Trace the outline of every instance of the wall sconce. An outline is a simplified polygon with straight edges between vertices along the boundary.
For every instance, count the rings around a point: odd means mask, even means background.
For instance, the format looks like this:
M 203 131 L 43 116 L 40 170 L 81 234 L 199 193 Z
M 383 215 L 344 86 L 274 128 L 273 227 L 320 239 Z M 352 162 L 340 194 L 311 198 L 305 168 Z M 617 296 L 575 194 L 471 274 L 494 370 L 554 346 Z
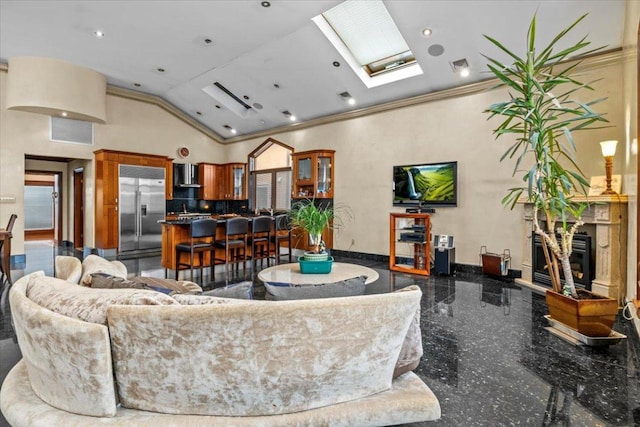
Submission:
M 611 184 L 612 180 L 613 163 L 613 159 L 616 151 L 617 140 L 610 140 L 601 142 L 601 150 L 605 160 L 606 184 L 606 188 L 601 194 L 605 195 L 608 194 L 617 194 L 612 188 Z

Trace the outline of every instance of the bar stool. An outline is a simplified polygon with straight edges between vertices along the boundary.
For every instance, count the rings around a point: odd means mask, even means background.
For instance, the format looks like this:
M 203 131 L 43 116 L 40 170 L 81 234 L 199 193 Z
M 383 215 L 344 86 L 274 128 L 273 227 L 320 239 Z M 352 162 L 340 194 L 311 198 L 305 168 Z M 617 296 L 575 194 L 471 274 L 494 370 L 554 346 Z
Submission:
M 288 260 L 290 264 L 292 261 L 292 247 L 291 234 L 292 230 L 290 218 L 288 214 L 282 214 L 275 216 L 274 220 L 275 228 L 274 239 L 275 251 L 275 258 L 276 264 L 279 264 L 281 256 L 280 249 L 281 243 L 287 240 L 288 244 Z
M 3 283 L 4 285 L 5 277 L 10 287 L 13 283 L 10 274 L 11 243 L 12 235 L 12 229 L 17 218 L 17 214 L 12 214 L 7 225 L 6 229 L 0 231 L 0 288 Z
M 225 233 L 225 240 L 216 242 L 217 247 L 225 248 L 225 257 L 223 261 L 226 265 L 226 273 L 228 274 L 229 270 L 228 267 L 231 262 L 236 262 L 236 270 L 238 270 L 238 264 L 241 258 L 243 261 L 243 272 L 246 268 L 247 250 L 247 240 L 249 232 L 249 221 L 247 218 L 239 217 L 235 217 L 226 220 Z M 240 254 L 240 250 L 242 250 L 242 254 Z
M 210 264 L 212 281 L 214 276 L 215 254 L 215 238 L 217 225 L 217 221 L 213 219 L 200 219 L 198 220 L 193 220 L 190 225 L 190 241 L 176 244 L 175 248 L 176 254 L 176 262 L 175 279 L 178 280 L 180 266 L 187 266 L 190 270 L 190 280 L 193 281 L 194 255 L 198 254 L 201 281 L 203 281 L 204 253 L 210 251 Z M 189 263 L 180 261 L 180 254 L 184 252 L 189 253 Z M 209 238 L 212 240 L 204 240 Z
M 272 227 L 274 221 L 271 216 L 260 216 L 252 218 L 251 235 L 250 239 L 251 245 L 251 257 L 254 270 L 256 265 L 256 260 L 259 258 L 261 262 L 261 268 L 263 265 L 263 260 L 267 258 L 267 267 L 269 267 L 269 262 Z

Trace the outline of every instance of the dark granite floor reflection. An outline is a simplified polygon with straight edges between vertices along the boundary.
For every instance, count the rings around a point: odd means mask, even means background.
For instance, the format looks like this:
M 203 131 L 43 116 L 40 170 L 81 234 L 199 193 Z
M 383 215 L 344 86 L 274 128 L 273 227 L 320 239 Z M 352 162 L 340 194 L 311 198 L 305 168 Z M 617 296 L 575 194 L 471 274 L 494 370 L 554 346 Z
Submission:
M 552 335 L 545 330 L 547 309 L 543 296 L 510 283 L 480 275 L 464 274 L 426 277 L 390 272 L 386 263 L 341 257 L 335 261 L 357 263 L 376 269 L 380 275 L 379 280 L 367 288 L 368 293 L 387 292 L 413 284 L 422 288 L 421 323 L 423 335 L 424 356 L 416 372 L 435 393 L 441 403 L 442 417 L 439 421 L 409 424 L 404 427 L 449 426 L 640 426 L 640 343 L 631 323 L 619 317 L 614 329 L 629 338 L 614 346 L 598 348 L 576 347 Z M 3 294 L 0 322 L 0 380 L 21 357 L 9 322 L 10 309 Z M 54 255 L 59 249 L 37 243 L 27 243 L 27 268 L 13 273 L 15 279 L 26 273 L 41 270 L 52 275 Z M 159 256 L 123 260 L 131 274 L 164 277 Z M 206 289 L 242 280 L 254 280 L 257 299 L 264 295 L 264 289 L 249 268 L 246 273 L 226 278 L 221 274 L 205 284 Z

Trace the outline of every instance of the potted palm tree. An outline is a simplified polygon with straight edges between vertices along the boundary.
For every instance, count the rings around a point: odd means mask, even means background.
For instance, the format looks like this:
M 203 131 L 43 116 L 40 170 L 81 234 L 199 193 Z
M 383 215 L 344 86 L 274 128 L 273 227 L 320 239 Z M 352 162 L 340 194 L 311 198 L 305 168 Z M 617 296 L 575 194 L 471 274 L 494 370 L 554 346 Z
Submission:
M 573 75 L 578 63 L 568 64 L 564 61 L 575 55 L 592 53 L 602 48 L 584 51 L 590 44 L 585 38 L 556 52 L 558 44 L 565 43 L 564 37 L 587 16 L 585 14 L 553 38 L 549 45 L 536 52 L 536 19 L 534 15 L 528 30 L 525 57 L 520 57 L 492 37 L 484 37 L 510 58 L 512 65 L 505 65 L 498 60 L 485 56 L 490 70 L 500 81 L 498 87 L 508 87 L 510 99 L 490 105 L 485 111 L 491 117 L 500 116 L 505 118 L 494 131 L 496 139 L 504 135 L 516 137 L 500 159 L 515 159 L 513 175 L 522 173 L 522 185 L 509 189 L 502 202 L 512 209 L 522 198 L 533 205 L 533 231 L 542 238 L 544 254 L 553 289 L 546 297 L 551 317 L 588 336 L 608 336 L 617 312 L 617 301 L 576 289 L 570 263 L 574 235 L 582 224 L 581 215 L 588 204 L 574 201 L 574 195 L 579 192 L 585 193 L 589 185 L 576 160 L 576 146 L 571 132 L 596 128 L 608 120 L 591 108 L 603 98 L 584 103 L 575 100 L 574 94 L 581 89 L 593 90 L 589 83 L 581 83 Z M 580 316 L 595 309 L 582 308 L 589 303 L 605 310 L 601 318 Z M 577 315 L 575 319 L 570 318 L 569 313 Z

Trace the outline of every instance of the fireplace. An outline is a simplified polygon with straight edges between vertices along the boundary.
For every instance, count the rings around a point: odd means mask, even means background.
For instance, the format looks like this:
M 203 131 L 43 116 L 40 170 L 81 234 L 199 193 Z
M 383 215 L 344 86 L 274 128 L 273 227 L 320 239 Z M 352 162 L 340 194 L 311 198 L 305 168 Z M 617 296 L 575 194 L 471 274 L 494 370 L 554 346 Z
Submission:
M 586 234 L 575 234 L 573 240 L 573 248 L 570 260 L 571 269 L 576 287 L 584 288 L 591 291 L 591 282 L 595 276 L 595 255 L 592 251 L 591 237 Z M 543 285 L 550 288 L 551 282 L 548 272 L 545 258 L 541 243 L 541 237 L 534 232 L 532 236 L 532 260 L 533 282 Z M 562 286 L 565 283 L 564 276 L 560 267 L 561 280 Z
M 584 225 L 580 228 L 588 233 L 590 240 L 591 253 L 589 271 L 591 291 L 600 295 L 611 297 L 621 301 L 626 293 L 627 252 L 628 195 L 602 195 L 600 196 L 576 196 L 572 199 L 577 202 L 585 202 L 590 204 L 582 214 Z M 533 203 L 523 202 L 522 238 L 521 257 L 522 277 L 514 279 L 516 283 L 542 293 L 550 287 L 546 284 L 542 284 L 539 278 L 534 279 L 533 275 L 534 253 L 533 246 L 534 214 Z M 588 285 L 584 277 L 580 282 L 586 289 Z M 539 258 L 544 259 L 542 253 Z

